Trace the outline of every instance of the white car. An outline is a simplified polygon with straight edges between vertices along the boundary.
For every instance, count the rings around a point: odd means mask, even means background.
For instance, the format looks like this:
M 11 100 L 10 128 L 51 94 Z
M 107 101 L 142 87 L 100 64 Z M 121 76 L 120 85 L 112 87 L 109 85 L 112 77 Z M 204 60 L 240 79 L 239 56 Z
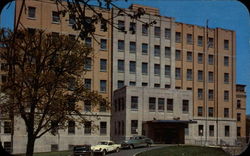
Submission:
M 91 147 L 91 150 L 94 152 L 102 153 L 102 155 L 105 155 L 109 152 L 114 152 L 112 151 L 118 152 L 120 151 L 121 145 L 119 144 L 114 144 L 114 142 L 112 141 L 101 141 L 96 145 Z

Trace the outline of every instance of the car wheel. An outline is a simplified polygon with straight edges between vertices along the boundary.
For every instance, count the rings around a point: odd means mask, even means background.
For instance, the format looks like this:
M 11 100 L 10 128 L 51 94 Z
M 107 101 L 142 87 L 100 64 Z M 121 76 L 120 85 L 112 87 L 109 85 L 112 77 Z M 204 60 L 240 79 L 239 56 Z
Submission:
M 116 152 L 119 152 L 121 150 L 118 148 L 116 148 Z
M 135 147 L 133 145 L 129 145 L 129 148 L 132 149 Z
M 105 156 L 107 152 L 105 151 L 107 150 L 103 150 L 102 155 Z

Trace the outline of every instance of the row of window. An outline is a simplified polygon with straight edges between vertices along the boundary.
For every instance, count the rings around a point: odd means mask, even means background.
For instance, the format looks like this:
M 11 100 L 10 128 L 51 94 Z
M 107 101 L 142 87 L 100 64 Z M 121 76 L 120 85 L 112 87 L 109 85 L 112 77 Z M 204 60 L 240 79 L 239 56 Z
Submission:
M 118 80 L 117 83 L 117 88 L 121 88 L 125 86 L 125 82 L 122 80 Z M 134 81 L 129 81 L 129 86 L 136 86 L 136 82 Z M 142 82 L 141 85 L 143 87 L 147 87 L 148 86 L 148 82 Z M 154 88 L 159 88 L 162 86 L 158 83 L 154 83 Z M 169 84 L 165 84 L 165 88 L 169 89 L 170 87 L 171 89 L 171 85 Z
M 230 126 L 226 125 L 225 127 L 224 125 L 224 136 L 226 137 L 230 137 Z M 204 136 L 204 125 L 198 125 L 198 135 L 200 136 Z M 209 130 L 209 136 L 213 137 L 214 136 L 215 128 L 214 130 L 214 125 L 209 125 L 208 132 Z
M 141 24 L 141 29 L 140 27 L 141 33 L 144 36 L 148 36 L 149 32 L 149 26 L 146 24 Z M 122 32 L 128 32 L 126 31 L 125 22 L 121 20 L 120 20 L 118 20 L 117 26 L 119 31 Z M 137 28 L 136 28 L 137 26 L 135 22 L 130 22 L 129 29 L 130 34 L 136 34 Z M 155 26 L 154 29 L 154 37 L 156 38 L 160 38 L 161 36 L 161 28 L 157 26 Z M 167 28 L 165 28 L 164 31 L 164 35 L 165 39 L 166 39 L 170 40 L 171 38 L 171 29 Z
M 100 80 L 100 86 L 99 91 L 104 93 L 107 92 L 107 80 Z M 92 87 L 92 80 L 90 79 L 85 79 L 84 81 L 84 85 L 86 89 L 90 89 L 91 90 L 92 89 L 91 85 Z
M 60 19 L 60 15 L 59 11 L 52 11 L 51 14 L 51 18 L 52 16 L 51 21 L 52 23 L 59 24 L 61 22 Z M 37 18 L 36 11 L 36 7 L 30 6 L 28 8 L 28 13 L 27 15 L 29 19 L 35 19 Z M 73 15 L 69 15 L 68 23 L 70 26 L 75 24 L 75 17 Z M 101 21 L 100 28 L 101 31 L 107 31 L 107 23 L 105 21 Z M 88 20 L 88 17 L 86 17 L 86 20 Z
M 103 72 L 107 72 L 107 66 L 108 68 L 107 59 L 100 59 L 100 71 Z M 92 59 L 91 58 L 87 58 L 85 61 L 84 65 L 84 69 L 87 70 L 92 70 Z
M 181 61 L 182 59 L 181 50 L 176 50 L 175 55 L 175 60 L 177 61 Z M 188 62 L 192 62 L 193 60 L 193 52 L 189 51 L 187 51 L 186 60 Z M 203 53 L 198 53 L 197 61 L 199 64 L 203 64 L 204 62 L 204 57 Z M 214 63 L 214 55 L 209 54 L 208 57 L 208 63 L 209 65 L 213 65 Z M 224 56 L 224 66 L 229 66 L 229 56 Z
M 125 128 L 123 119 L 122 121 L 115 121 L 114 123 L 115 131 L 115 135 L 124 135 Z
M 165 109 L 170 112 L 173 112 L 174 107 L 174 103 L 173 99 L 157 98 L 153 97 L 149 97 L 148 106 L 150 112 L 155 112 L 157 107 L 157 109 L 159 112 L 163 112 Z M 125 103 L 124 98 L 119 98 L 114 101 L 115 108 L 115 112 L 118 111 L 124 110 L 125 106 Z M 139 99 L 139 97 L 137 96 L 131 96 L 130 105 L 131 110 L 134 111 L 138 111 Z M 183 113 L 188 113 L 189 111 L 189 100 L 183 100 L 182 103 L 182 109 Z
M 107 133 L 107 122 L 102 122 L 104 121 L 100 122 L 99 129 L 100 134 L 102 135 L 106 135 Z M 75 132 L 76 126 L 74 121 L 69 121 L 68 124 L 68 134 L 75 134 Z M 84 134 L 86 134 L 90 135 L 92 131 L 93 127 L 90 125 L 92 125 L 91 122 L 86 122 L 84 125 Z

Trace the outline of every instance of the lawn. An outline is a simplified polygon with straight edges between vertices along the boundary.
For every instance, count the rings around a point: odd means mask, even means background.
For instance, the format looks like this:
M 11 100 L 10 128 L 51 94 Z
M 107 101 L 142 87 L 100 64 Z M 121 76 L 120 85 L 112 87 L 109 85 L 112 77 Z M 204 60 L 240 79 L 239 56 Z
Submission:
M 167 146 L 169 147 L 165 147 L 158 149 L 156 149 L 141 153 L 136 156 L 230 156 L 222 150 L 223 149 L 217 148 L 204 147 L 196 146 Z
M 61 151 L 59 152 L 50 152 L 38 153 L 34 153 L 34 155 L 32 156 L 71 156 L 72 152 L 73 151 Z M 26 156 L 24 155 L 15 155 L 18 156 Z

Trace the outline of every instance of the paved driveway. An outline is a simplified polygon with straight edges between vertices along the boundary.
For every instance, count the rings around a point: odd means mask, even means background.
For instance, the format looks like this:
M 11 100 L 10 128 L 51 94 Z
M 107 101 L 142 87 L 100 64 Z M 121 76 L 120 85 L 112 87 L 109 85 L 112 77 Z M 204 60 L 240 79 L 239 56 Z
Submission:
M 122 149 L 120 152 L 116 153 L 111 153 L 107 155 L 109 156 L 132 156 L 137 153 L 149 150 L 160 148 L 168 145 L 153 145 L 153 146 L 148 148 L 148 147 L 139 148 L 131 149 Z

